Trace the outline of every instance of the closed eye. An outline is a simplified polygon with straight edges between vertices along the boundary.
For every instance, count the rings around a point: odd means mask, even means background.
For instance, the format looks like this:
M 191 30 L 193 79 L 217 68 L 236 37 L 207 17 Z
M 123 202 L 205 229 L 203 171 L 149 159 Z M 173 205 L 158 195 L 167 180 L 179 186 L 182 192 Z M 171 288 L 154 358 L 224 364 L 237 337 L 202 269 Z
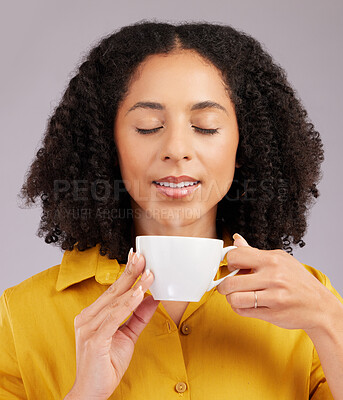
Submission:
M 216 129 L 205 129 L 194 126 L 192 126 L 195 130 L 201 133 L 208 134 L 213 134 L 218 133 L 218 128 Z M 136 131 L 141 134 L 147 134 L 154 133 L 163 128 L 163 126 L 161 127 L 156 128 L 152 129 L 144 129 L 136 128 Z

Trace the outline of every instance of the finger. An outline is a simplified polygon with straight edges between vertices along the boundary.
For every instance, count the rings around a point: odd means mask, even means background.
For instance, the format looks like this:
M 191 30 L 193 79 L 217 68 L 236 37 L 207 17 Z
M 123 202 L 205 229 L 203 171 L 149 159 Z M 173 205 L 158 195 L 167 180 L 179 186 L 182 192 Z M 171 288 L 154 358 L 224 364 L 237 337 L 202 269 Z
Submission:
M 273 315 L 272 310 L 266 307 L 250 308 L 233 308 L 232 306 L 232 310 L 242 317 L 250 317 L 260 319 L 269 322 L 273 321 Z
M 133 313 L 131 317 L 118 329 L 131 338 L 135 344 L 139 336 L 143 330 L 150 320 L 157 308 L 160 302 L 159 300 L 154 300 L 152 296 L 148 295 L 142 302 Z
M 249 268 L 251 269 L 240 269 L 238 273 L 234 276 L 238 276 L 254 273 L 253 269 Z M 227 266 L 227 268 L 230 273 L 236 270 L 237 268 L 231 266 Z
M 102 328 L 101 327 L 105 321 L 109 321 L 112 325 L 114 329 L 112 335 L 137 306 L 143 299 L 145 291 L 149 288 L 153 281 L 154 277 L 152 272 L 147 276 L 145 271 L 141 279 L 138 280 L 135 286 L 119 297 L 112 299 L 112 302 L 108 303 L 101 311 L 88 322 L 88 328 L 90 333 Z M 138 289 L 141 285 L 142 289 Z
M 239 275 L 228 277 L 221 282 L 217 287 L 217 291 L 221 294 L 226 295 L 230 294 L 234 292 L 242 292 L 247 291 L 262 290 L 268 288 L 270 285 L 270 281 L 262 274 L 257 272 L 252 274 Z
M 254 308 L 255 302 L 255 295 L 254 291 L 249 291 L 251 292 L 237 292 L 230 294 L 226 296 L 227 300 L 231 306 L 231 307 L 235 309 L 250 308 Z M 258 308 L 263 307 L 268 307 L 267 304 L 268 304 L 265 300 L 265 291 L 263 290 L 259 290 L 261 291 L 256 291 L 257 299 L 257 304 Z
M 129 290 L 142 272 L 144 268 L 145 264 L 145 260 L 143 255 L 139 256 L 138 261 L 134 253 L 130 260 L 127 264 L 125 269 L 118 279 L 100 296 L 89 306 L 82 310 L 80 319 L 87 322 L 92 318 L 98 314 L 105 306 L 121 295 Z
M 238 247 L 230 251 L 226 256 L 228 268 L 232 268 L 247 269 L 252 268 L 257 271 L 262 268 L 273 266 L 277 264 L 279 260 L 281 250 L 263 250 L 252 247 L 242 246 L 243 247 Z
M 253 273 L 254 272 L 253 269 L 249 268 L 251 269 L 240 269 L 238 273 L 234 276 L 239 276 Z M 231 266 L 227 266 L 227 268 L 229 272 L 230 273 L 236 270 L 237 268 Z
M 228 268 L 229 272 L 232 272 L 238 268 L 234 268 L 236 267 L 229 265 L 231 266 L 227 265 L 227 270 Z

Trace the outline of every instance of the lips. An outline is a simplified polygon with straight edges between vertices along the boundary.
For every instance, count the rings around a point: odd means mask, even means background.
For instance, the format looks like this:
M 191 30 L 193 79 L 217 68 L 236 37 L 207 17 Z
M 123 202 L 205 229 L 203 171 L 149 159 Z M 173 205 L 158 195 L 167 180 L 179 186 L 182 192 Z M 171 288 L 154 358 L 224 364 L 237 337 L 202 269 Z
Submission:
M 164 182 L 175 183 L 175 184 L 183 182 L 200 182 L 200 181 L 194 178 L 189 176 L 184 175 L 182 176 L 177 177 L 173 176 L 169 176 L 158 179 L 153 181 L 153 183 L 162 182 Z
M 187 197 L 195 191 L 199 189 L 201 185 L 201 182 L 194 179 L 194 178 L 187 176 L 182 176 L 180 177 L 165 177 L 158 181 L 153 181 L 153 183 L 158 192 L 162 195 L 170 198 L 179 199 Z M 182 182 L 188 182 L 187 186 L 179 187 L 175 187 Z M 174 186 L 166 186 L 162 185 L 163 183 L 170 185 Z

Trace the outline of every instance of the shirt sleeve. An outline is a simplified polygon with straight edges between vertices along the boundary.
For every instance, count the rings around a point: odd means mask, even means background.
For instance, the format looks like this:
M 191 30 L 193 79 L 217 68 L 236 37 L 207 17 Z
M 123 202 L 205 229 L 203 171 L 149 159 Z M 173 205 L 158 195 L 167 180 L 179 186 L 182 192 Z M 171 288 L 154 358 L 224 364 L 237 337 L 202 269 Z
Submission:
M 7 298 L 6 294 L 7 290 L 5 290 L 0 298 L 0 399 L 15 400 L 21 399 L 23 400 L 27 398 L 20 371 L 19 365 L 18 365 L 14 339 L 10 315 L 8 307 Z
M 325 377 L 318 354 L 314 346 L 311 371 L 310 382 L 310 400 L 334 400 Z M 332 285 L 328 277 L 317 270 L 317 274 L 319 274 L 322 276 L 315 276 L 337 297 L 339 301 L 343 304 L 343 299 L 340 295 Z

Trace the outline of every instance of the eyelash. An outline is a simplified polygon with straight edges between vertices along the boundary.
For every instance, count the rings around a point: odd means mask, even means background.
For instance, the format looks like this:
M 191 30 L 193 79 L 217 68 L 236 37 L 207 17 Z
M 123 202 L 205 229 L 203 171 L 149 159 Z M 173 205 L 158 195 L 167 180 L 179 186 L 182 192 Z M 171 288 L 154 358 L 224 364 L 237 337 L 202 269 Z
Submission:
M 204 134 L 208 134 L 212 135 L 213 134 L 218 133 L 218 129 L 204 129 L 194 126 L 193 126 L 196 130 Z M 148 134 L 157 132 L 158 130 L 162 128 L 163 127 L 158 127 L 160 128 L 156 128 L 148 130 L 149 129 L 144 129 L 136 128 L 136 131 L 141 134 Z

